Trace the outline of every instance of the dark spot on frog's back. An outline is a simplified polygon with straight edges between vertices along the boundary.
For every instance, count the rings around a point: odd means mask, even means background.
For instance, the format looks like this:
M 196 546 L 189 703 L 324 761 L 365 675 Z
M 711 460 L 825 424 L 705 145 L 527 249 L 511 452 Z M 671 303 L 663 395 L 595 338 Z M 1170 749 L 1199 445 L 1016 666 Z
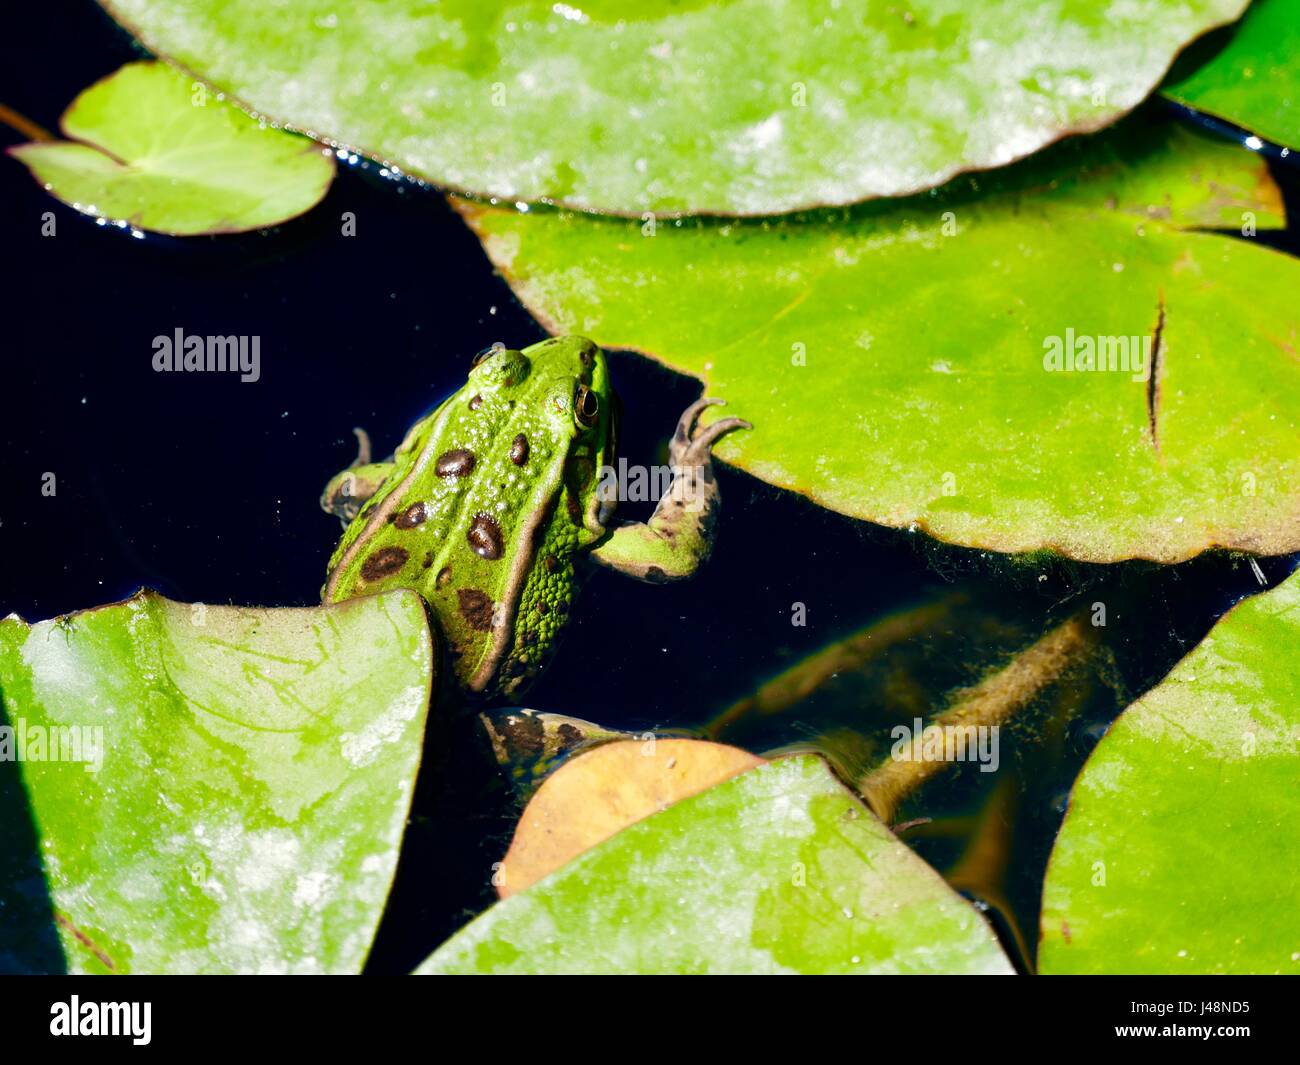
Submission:
M 472 411 L 476 411 L 483 405 L 483 398 L 481 394 L 475 394 L 468 402 L 468 408 Z
M 478 631 L 488 631 L 491 627 L 494 609 L 494 604 L 487 594 L 477 589 L 459 589 L 457 593 L 460 613 L 470 627 Z
M 504 550 L 504 542 L 499 524 L 489 515 L 479 514 L 474 519 L 467 531 L 467 539 L 472 549 L 481 557 L 488 560 L 497 560 L 502 557 Z
M 361 576 L 368 581 L 374 581 L 390 575 L 403 567 L 409 558 L 409 552 L 403 548 L 394 546 L 381 549 L 366 559 L 361 568 Z
M 523 433 L 519 433 L 513 439 L 510 451 L 510 459 L 517 466 L 524 466 L 528 460 L 529 454 L 529 444 L 527 436 Z
M 473 452 L 467 449 L 457 448 L 443 452 L 437 459 L 435 468 L 438 475 L 442 477 L 464 477 L 474 469 L 476 458 Z
M 397 528 L 405 530 L 415 528 L 426 520 L 426 514 L 424 502 L 416 502 L 396 514 L 393 518 L 393 523 Z
M 510 740 L 517 749 L 521 757 L 540 757 L 545 751 L 545 739 L 544 728 L 540 720 L 530 714 L 511 715 L 508 722 Z

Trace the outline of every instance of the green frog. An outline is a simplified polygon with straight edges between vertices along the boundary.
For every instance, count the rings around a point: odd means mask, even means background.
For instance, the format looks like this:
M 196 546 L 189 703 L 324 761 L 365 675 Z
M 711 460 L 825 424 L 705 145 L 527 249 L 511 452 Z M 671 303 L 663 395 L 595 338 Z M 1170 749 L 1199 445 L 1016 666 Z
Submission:
M 448 651 L 456 688 L 467 697 L 515 697 L 545 666 L 569 613 L 585 560 L 650 583 L 689 578 L 709 555 L 719 502 L 710 449 L 722 435 L 750 424 L 728 417 L 701 427 L 698 416 L 718 400 L 702 398 L 683 412 L 669 446 L 671 480 L 648 523 L 616 522 L 617 483 L 614 473 L 618 405 L 604 353 L 588 339 L 566 335 L 517 350 L 496 346 L 477 355 L 465 385 L 412 427 L 388 461 L 372 463 L 363 433 L 357 462 L 328 482 L 320 505 L 347 523 L 330 563 L 322 598 L 328 603 L 400 587 L 417 590 L 429 606 Z

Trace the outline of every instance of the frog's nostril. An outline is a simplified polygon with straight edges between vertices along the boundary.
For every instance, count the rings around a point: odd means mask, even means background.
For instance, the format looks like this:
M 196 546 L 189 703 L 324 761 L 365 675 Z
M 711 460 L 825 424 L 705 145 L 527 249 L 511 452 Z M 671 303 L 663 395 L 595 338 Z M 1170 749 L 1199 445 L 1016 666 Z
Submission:
M 529 376 L 532 368 L 532 363 L 528 356 L 519 351 L 509 350 L 504 352 L 500 365 L 500 380 L 504 385 L 511 386 L 519 384 Z

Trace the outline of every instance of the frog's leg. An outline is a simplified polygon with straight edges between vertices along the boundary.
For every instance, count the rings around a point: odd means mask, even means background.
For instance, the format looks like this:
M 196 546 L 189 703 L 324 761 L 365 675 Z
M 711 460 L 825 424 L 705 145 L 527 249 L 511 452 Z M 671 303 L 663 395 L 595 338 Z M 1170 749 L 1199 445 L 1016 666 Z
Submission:
M 359 428 L 353 428 L 358 441 L 358 456 L 349 467 L 332 478 L 324 489 L 320 499 L 322 509 L 339 517 L 345 525 L 351 522 L 367 501 L 375 494 L 394 467 L 394 462 L 371 462 L 371 442 L 365 431 Z
M 711 460 L 711 448 L 717 440 L 730 431 L 752 426 L 739 418 L 722 419 L 702 428 L 697 425 L 698 416 L 706 407 L 723 403 L 718 399 L 702 398 L 691 405 L 682 415 L 669 446 L 672 480 L 648 522 L 618 524 L 608 538 L 590 553 L 596 563 L 644 581 L 657 583 L 689 578 L 709 555 L 720 500 Z
M 593 722 L 558 714 L 520 708 L 503 708 L 479 713 L 479 721 L 490 742 L 496 762 L 510 774 L 518 797 L 526 801 L 545 778 L 573 753 L 613 740 L 637 739 L 639 734 L 606 728 Z

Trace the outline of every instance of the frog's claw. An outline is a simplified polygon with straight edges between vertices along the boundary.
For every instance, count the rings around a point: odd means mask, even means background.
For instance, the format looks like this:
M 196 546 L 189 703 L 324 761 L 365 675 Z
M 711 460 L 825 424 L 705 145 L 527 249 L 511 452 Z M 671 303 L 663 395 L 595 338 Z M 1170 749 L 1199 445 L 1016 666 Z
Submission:
M 751 424 L 739 418 L 724 418 L 701 429 L 698 424 L 699 415 L 708 407 L 725 405 L 725 401 L 704 396 L 690 405 L 681 415 L 669 446 L 670 463 L 675 468 L 707 465 L 713 444 L 724 435 L 738 429 L 753 429 Z

